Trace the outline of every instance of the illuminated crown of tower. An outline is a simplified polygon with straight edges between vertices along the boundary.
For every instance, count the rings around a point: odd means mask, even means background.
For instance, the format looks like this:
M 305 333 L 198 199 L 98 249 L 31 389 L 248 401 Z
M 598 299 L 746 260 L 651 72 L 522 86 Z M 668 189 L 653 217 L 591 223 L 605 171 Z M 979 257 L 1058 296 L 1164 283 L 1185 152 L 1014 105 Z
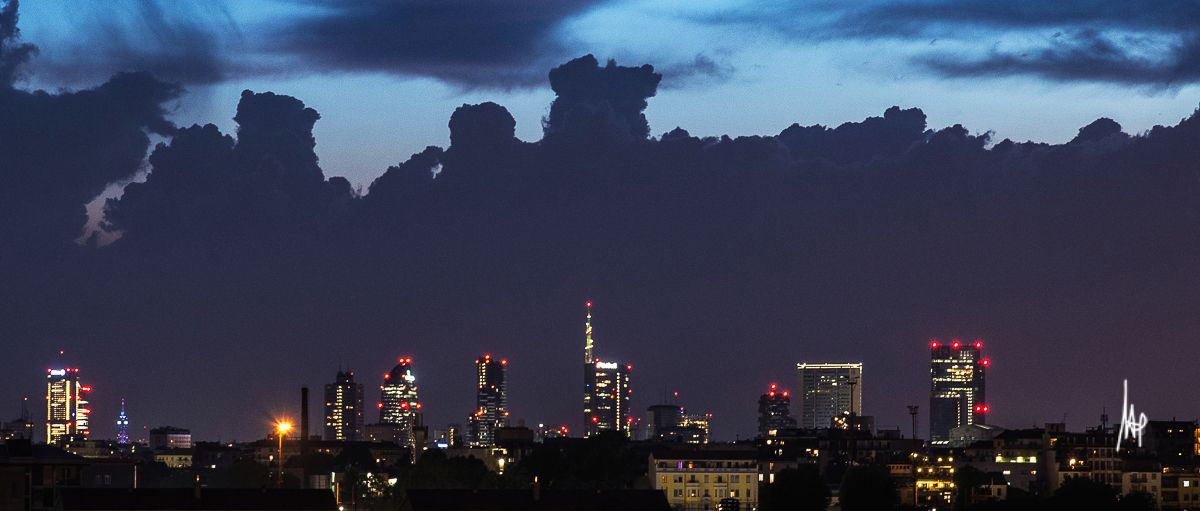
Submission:
M 585 339 L 585 364 L 592 364 L 594 360 L 593 355 L 594 344 L 592 336 L 591 311 L 592 302 L 588 301 L 586 304 Z

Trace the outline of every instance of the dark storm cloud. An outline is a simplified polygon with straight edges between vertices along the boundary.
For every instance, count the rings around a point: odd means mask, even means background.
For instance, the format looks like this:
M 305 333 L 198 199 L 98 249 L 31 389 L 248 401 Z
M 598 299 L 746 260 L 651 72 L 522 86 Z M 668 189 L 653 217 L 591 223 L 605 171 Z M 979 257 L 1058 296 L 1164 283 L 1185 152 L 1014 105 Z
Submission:
M 23 64 L 36 52 L 36 48 L 31 44 L 19 42 L 20 32 L 17 26 L 19 0 L 9 0 L 6 4 L 0 7 L 0 87 L 8 88 L 12 85 L 17 69 Z
M 643 112 L 647 105 L 647 99 L 655 95 L 662 75 L 654 72 L 653 66 L 629 67 L 618 66 L 611 60 L 602 68 L 594 56 L 588 55 L 573 60 L 552 70 L 549 75 L 550 85 L 556 96 L 543 123 L 546 141 L 572 141 L 589 146 L 602 146 L 608 143 L 626 143 L 643 140 L 649 135 L 649 124 Z
M 70 38 L 52 43 L 34 65 L 33 72 L 44 82 L 62 84 L 93 84 L 117 72 L 135 71 L 148 72 L 161 79 L 186 84 L 208 84 L 217 83 L 234 76 L 265 72 L 242 63 L 238 55 L 246 50 L 240 33 L 223 3 L 219 1 L 191 4 L 158 0 L 115 0 L 110 3 L 87 3 L 70 7 L 89 22 L 71 27 Z
M 1200 76 L 1200 3 L 1182 0 L 1154 1 L 1093 0 L 1085 2 L 954 0 L 900 0 L 858 3 L 782 2 L 760 9 L 732 12 L 706 18 L 711 23 L 735 22 L 755 26 L 765 26 L 801 41 L 859 39 L 929 43 L 927 49 L 919 50 L 913 61 L 942 76 L 982 77 L 1029 75 L 1057 81 L 1097 81 L 1162 88 L 1194 83 Z M 944 43 L 953 43 L 954 50 L 944 50 Z
M 177 98 L 181 92 L 178 86 L 160 81 L 144 73 L 119 74 L 97 87 L 70 93 L 52 94 L 41 91 L 29 92 L 12 88 L 11 80 L 35 50 L 33 46 L 21 43 L 15 24 L 17 2 L 9 2 L 0 12 L 0 75 L 5 81 L 0 83 L 0 190 L 0 239 L 4 239 L 2 254 L 10 256 L 28 250 L 58 248 L 80 234 L 86 216 L 84 205 L 110 183 L 131 177 L 140 169 L 149 143 L 149 134 L 169 135 L 174 128 L 165 117 L 164 103 Z
M 931 69 L 945 76 L 983 76 L 1031 75 L 1061 81 L 1083 80 L 1158 87 L 1176 87 L 1196 82 L 1200 77 L 1200 33 L 1187 35 L 1185 40 L 1174 42 L 1149 55 L 1130 50 L 1137 47 L 1137 41 L 1121 40 L 1090 30 L 1085 30 L 1074 34 L 1061 34 L 1051 39 L 1045 47 L 1016 52 L 993 50 L 980 57 L 965 57 L 953 55 L 928 55 L 918 60 Z
M 600 352 L 635 364 L 635 407 L 649 406 L 663 388 L 680 389 L 692 409 L 714 411 L 721 439 L 752 431 L 753 399 L 768 381 L 789 378 L 797 361 L 862 360 L 873 374 L 865 401 L 881 424 L 908 423 L 904 405 L 927 398 L 928 356 L 920 347 L 930 335 L 982 335 L 1001 354 L 989 371 L 989 395 L 998 425 L 1020 425 L 1063 416 L 1090 417 L 1109 401 L 1078 389 L 1118 389 L 1117 375 L 1129 375 L 1147 389 L 1179 388 L 1194 371 L 1186 363 L 1200 356 L 1194 304 L 1200 301 L 1200 206 L 1200 115 L 1132 136 L 1110 119 L 1097 119 L 1066 144 L 1016 143 L 958 125 L 930 128 L 921 109 L 891 107 L 878 116 L 833 127 L 795 123 L 777 135 L 695 137 L 680 127 L 654 138 L 645 113 L 663 78 L 653 67 L 602 63 L 588 54 L 553 68 L 547 77 L 555 93 L 540 141 L 517 140 L 514 117 L 500 104 L 463 105 L 449 117 L 450 146 L 430 147 L 385 170 L 360 197 L 343 178 L 326 178 L 314 152 L 319 114 L 296 97 L 246 90 L 235 112 L 236 134 L 208 125 L 174 129 L 162 119 L 162 104 L 179 90 L 143 75 L 120 75 L 97 89 L 62 95 L 8 91 L 0 98 L 0 283 L 0 335 L 9 351 L 0 360 L 5 402 L 27 381 L 35 388 L 50 346 L 83 353 L 80 364 L 99 381 L 93 402 L 98 425 L 123 396 L 142 406 L 144 422 L 186 424 L 201 437 L 256 438 L 265 433 L 264 409 L 294 408 L 294 386 L 324 384 L 342 362 L 366 375 L 386 371 L 396 355 L 416 357 L 428 424 L 457 422 L 471 410 L 472 360 L 478 353 L 503 351 L 510 361 L 512 410 L 532 423 L 577 421 L 583 299 L 596 299 Z M 132 175 L 142 160 L 149 131 L 169 136 L 150 155 L 145 183 L 130 183 L 106 208 L 107 227 L 124 235 L 108 247 L 74 246 L 85 203 L 106 183 Z M 1198 397 L 1145 393 L 1138 404 L 1165 416 L 1195 413 Z M 181 405 L 177 387 L 150 382 L 187 381 L 190 400 Z M 1129 348 L 1130 339 L 1183 339 Z M 36 236 L 44 243 L 10 243 Z
M 244 91 L 234 119 L 238 124 L 237 139 L 224 135 L 213 125 L 195 126 L 180 130 L 169 143 L 160 144 L 149 157 L 152 171 L 145 182 L 125 185 L 123 197 L 108 200 L 105 210 L 108 230 L 127 231 L 130 236 L 169 237 L 178 235 L 209 236 L 235 232 L 257 232 L 310 222 L 317 215 L 337 213 L 332 209 L 348 202 L 352 195 L 348 182 L 340 177 L 327 181 L 318 165 L 312 129 L 320 115 L 293 97 Z
M 340 0 L 320 3 L 320 12 L 299 20 L 289 20 L 277 26 L 277 32 L 267 37 L 267 46 L 287 56 L 297 56 L 308 65 L 316 65 L 323 69 L 346 71 L 369 71 L 433 77 L 467 86 L 526 86 L 540 82 L 545 68 L 567 52 L 554 32 L 561 22 L 598 4 L 601 0 L 518 0 L 457 0 L 437 1 Z
M 724 59 L 702 54 L 698 54 L 690 60 L 677 62 L 666 65 L 660 70 L 664 77 L 663 87 L 669 89 L 706 83 L 715 83 L 727 81 L 733 77 L 737 70 L 731 63 Z

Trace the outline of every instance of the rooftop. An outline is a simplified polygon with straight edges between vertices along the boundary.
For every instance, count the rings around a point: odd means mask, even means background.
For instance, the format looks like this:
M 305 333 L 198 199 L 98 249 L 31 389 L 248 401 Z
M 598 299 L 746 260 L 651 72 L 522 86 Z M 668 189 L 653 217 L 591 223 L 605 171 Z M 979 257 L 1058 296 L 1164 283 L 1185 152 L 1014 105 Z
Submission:
M 327 490 L 271 489 L 202 489 L 198 498 L 192 488 L 124 489 L 71 488 L 62 490 L 60 499 L 62 511 L 170 510 L 211 511 L 229 510 L 296 511 L 334 511 L 336 507 L 333 494 Z
M 518 489 L 480 490 L 414 490 L 407 492 L 413 511 L 465 511 L 478 510 L 517 511 L 521 510 L 562 511 L 670 511 L 664 492 L 656 490 L 544 490 L 540 492 L 540 498 L 534 499 L 534 491 Z

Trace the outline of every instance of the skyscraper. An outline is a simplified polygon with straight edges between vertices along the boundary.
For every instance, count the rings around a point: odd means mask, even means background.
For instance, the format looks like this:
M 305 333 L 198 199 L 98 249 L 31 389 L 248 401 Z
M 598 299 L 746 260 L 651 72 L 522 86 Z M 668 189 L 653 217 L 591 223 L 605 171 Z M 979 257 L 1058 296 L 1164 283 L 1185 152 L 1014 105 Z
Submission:
M 507 361 L 503 359 L 493 359 L 489 353 L 475 360 L 477 376 L 477 401 L 475 413 L 468 420 L 468 445 L 475 447 L 485 447 L 495 445 L 495 429 L 508 425 L 506 378 L 505 374 Z
M 773 436 L 779 430 L 796 427 L 796 421 L 790 414 L 790 393 L 786 390 L 779 389 L 777 384 L 771 384 L 767 393 L 761 394 L 758 405 L 758 428 L 759 436 Z
M 335 377 L 335 383 L 325 384 L 325 425 L 324 436 L 325 440 L 354 441 L 361 440 L 363 436 L 364 412 L 363 404 L 364 400 L 363 385 L 355 383 L 353 372 L 339 370 Z
M 799 363 L 797 367 L 801 392 L 799 397 L 800 419 L 799 426 L 808 429 L 819 429 L 830 428 L 833 419 L 851 413 L 856 416 L 862 416 L 862 363 Z
M 67 368 L 63 369 L 47 369 L 46 420 L 46 443 L 59 444 L 74 438 L 86 439 L 90 433 L 88 425 L 88 417 L 91 413 L 84 393 L 90 393 L 91 387 L 80 384 L 78 368 Z
M 605 362 L 594 356 L 594 346 L 591 308 L 593 302 L 587 301 L 586 306 L 584 369 L 584 404 L 583 408 L 585 436 L 591 436 L 602 431 L 620 431 L 628 435 L 633 418 L 630 407 L 631 388 L 630 381 L 631 365 L 614 362 Z
M 412 368 L 412 357 L 398 359 L 398 364 L 388 373 L 384 375 L 384 382 L 381 386 L 380 423 L 394 426 L 399 433 L 401 443 L 410 447 L 415 447 L 412 434 L 413 428 L 419 424 L 419 416 L 421 405 L 418 399 L 417 386 Z
M 121 408 L 120 413 L 116 422 L 117 430 L 117 443 L 123 445 L 130 444 L 128 432 L 129 422 L 125 409 L 125 400 L 121 398 Z
M 990 410 L 985 400 L 985 370 L 990 364 L 990 360 L 981 356 L 983 345 L 981 339 L 968 344 L 956 339 L 944 344 L 935 339 L 930 342 L 931 364 L 930 439 L 936 441 L 949 439 L 951 429 L 960 426 L 985 422 L 984 417 Z

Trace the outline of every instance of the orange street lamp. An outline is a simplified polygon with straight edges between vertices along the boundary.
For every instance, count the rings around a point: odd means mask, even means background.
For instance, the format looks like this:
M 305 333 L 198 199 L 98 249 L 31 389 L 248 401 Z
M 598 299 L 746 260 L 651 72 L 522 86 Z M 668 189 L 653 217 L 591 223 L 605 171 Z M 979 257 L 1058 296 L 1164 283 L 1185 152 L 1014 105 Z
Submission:
M 283 438 L 292 428 L 292 424 L 285 420 L 277 422 L 275 428 L 277 433 L 279 450 L 278 455 L 278 473 L 277 486 L 282 489 L 283 479 Z

